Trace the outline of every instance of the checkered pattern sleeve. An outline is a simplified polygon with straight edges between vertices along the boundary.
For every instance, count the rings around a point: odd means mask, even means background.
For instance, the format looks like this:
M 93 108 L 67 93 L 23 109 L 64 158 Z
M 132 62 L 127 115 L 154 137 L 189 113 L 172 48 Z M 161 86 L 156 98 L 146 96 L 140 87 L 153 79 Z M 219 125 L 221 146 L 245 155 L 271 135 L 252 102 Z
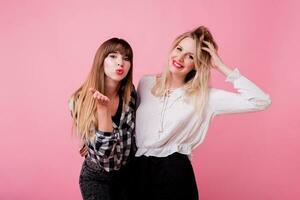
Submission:
M 92 143 L 93 148 L 95 151 L 93 152 L 97 155 L 94 156 L 97 156 L 98 160 L 101 159 L 102 159 L 104 163 L 105 161 L 103 160 L 112 158 L 114 155 L 114 150 L 116 146 L 117 141 L 116 134 L 111 132 L 108 132 L 96 131 L 96 139 L 95 143 Z
M 119 126 L 114 128 L 112 132 L 108 132 L 96 131 L 96 138 L 94 142 L 89 142 L 89 155 L 90 159 L 97 163 L 108 172 L 111 171 L 120 169 L 122 165 L 125 165 L 128 161 L 130 153 L 133 156 L 135 152 L 134 134 L 135 130 L 135 121 L 136 99 L 136 92 L 134 89 L 132 92 L 130 101 L 128 106 L 123 112 L 121 117 Z

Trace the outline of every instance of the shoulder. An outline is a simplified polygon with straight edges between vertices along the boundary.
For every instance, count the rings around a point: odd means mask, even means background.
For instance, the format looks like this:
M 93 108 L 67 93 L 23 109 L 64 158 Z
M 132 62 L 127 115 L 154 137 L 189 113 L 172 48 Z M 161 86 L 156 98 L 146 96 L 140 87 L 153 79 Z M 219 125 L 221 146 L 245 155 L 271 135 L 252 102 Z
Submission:
M 158 75 L 144 75 L 144 77 L 143 75 L 139 81 L 138 86 L 138 88 L 144 87 L 149 85 L 153 85 L 155 83 L 157 76 Z
M 140 82 L 152 82 L 156 80 L 157 75 L 145 75 L 141 77 Z

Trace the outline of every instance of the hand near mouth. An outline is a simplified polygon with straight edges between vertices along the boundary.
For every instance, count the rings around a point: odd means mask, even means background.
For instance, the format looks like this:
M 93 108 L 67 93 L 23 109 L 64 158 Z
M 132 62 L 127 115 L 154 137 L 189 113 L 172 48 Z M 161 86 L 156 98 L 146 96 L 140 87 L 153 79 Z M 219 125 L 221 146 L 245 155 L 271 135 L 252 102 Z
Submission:
M 101 93 L 97 90 L 93 88 L 89 88 L 89 91 L 93 94 L 93 98 L 97 101 L 97 105 L 100 105 L 98 104 L 102 105 L 107 106 L 110 101 L 110 99 L 106 96 Z

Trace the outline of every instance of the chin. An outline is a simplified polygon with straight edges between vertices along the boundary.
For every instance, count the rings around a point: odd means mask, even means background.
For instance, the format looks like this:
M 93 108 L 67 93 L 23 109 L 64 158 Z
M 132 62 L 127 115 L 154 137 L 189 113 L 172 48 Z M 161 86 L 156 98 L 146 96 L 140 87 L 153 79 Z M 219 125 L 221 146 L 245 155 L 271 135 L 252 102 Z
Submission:
M 169 71 L 174 74 L 180 74 L 181 72 L 181 70 L 176 68 L 175 67 L 171 65 L 170 67 L 169 65 Z

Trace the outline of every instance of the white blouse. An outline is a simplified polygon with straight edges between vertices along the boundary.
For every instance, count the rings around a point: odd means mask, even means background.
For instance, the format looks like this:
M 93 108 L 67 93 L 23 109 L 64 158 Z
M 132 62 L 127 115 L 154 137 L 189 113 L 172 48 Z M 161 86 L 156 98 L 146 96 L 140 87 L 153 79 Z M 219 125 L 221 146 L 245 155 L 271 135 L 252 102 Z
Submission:
M 193 149 L 203 142 L 210 123 L 214 116 L 219 114 L 257 111 L 266 109 L 271 103 L 270 97 L 259 88 L 252 82 L 245 77 L 241 75 L 237 69 L 227 76 L 226 81 L 232 83 L 237 93 L 230 92 L 214 88 L 210 88 L 208 102 L 205 108 L 204 115 L 201 116 L 195 112 L 193 105 L 188 103 L 184 100 L 184 88 L 177 88 L 165 97 L 156 97 L 151 94 L 151 90 L 155 82 L 155 76 L 144 76 L 140 81 L 138 87 L 138 95 L 140 99 L 140 104 L 137 110 L 136 117 L 136 141 L 138 149 L 136 153 L 137 157 L 144 155 L 148 156 L 165 157 L 175 152 L 190 155 Z

